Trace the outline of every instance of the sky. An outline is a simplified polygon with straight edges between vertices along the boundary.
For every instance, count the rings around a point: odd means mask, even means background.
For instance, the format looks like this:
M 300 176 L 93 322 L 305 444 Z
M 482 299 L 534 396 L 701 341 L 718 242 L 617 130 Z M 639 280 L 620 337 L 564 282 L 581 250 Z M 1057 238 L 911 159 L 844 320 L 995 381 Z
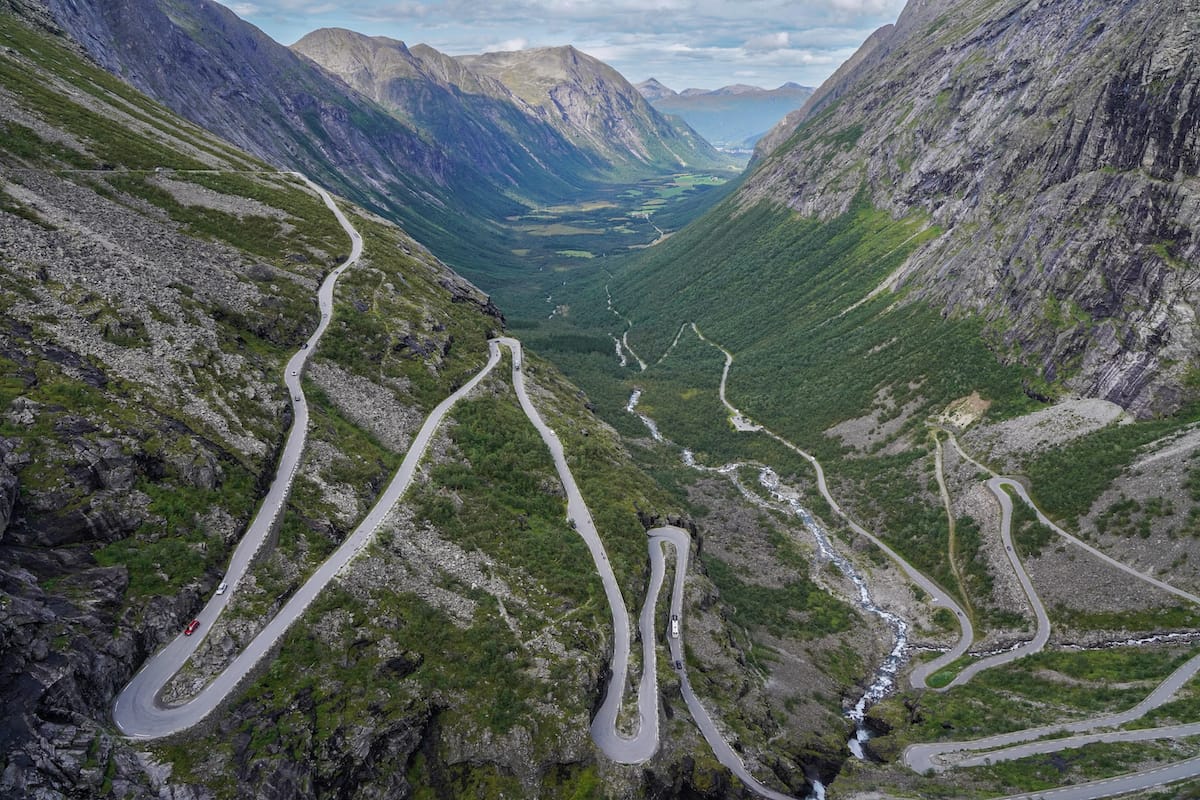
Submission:
M 713 89 L 740 82 L 770 89 L 789 81 L 817 87 L 879 26 L 895 21 L 905 0 L 340 0 L 222 0 L 225 5 L 281 43 L 290 44 L 316 28 L 337 27 L 398 39 L 410 45 L 424 43 L 451 55 L 569 44 L 612 65 L 633 83 L 653 77 L 677 91 L 687 88 Z

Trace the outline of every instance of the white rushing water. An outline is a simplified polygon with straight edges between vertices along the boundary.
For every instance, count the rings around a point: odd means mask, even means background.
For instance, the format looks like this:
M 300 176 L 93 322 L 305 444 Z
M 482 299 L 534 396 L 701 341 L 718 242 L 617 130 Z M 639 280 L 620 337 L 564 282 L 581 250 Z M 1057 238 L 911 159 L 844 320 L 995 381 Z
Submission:
M 898 675 L 910 652 L 908 623 L 901 617 L 875 604 L 865 579 L 852 562 L 834 548 L 827 532 L 801 503 L 799 492 L 783 484 L 772 468 L 759 465 L 727 464 L 717 469 L 698 464 L 693 451 L 682 447 L 681 458 L 686 466 L 703 471 L 731 475 L 747 497 L 754 499 L 753 495 L 739 483 L 735 473 L 742 465 L 759 468 L 759 482 L 772 498 L 802 522 L 816 542 L 820 558 L 833 563 L 858 590 L 858 607 L 882 620 L 893 633 L 894 641 L 892 649 L 880 665 L 871 684 L 847 715 L 855 723 L 855 736 L 847 744 L 853 755 L 861 760 L 865 757 L 862 745 L 870 736 L 863 723 L 866 709 L 895 690 Z M 636 410 L 643 391 L 637 388 L 632 394 L 626 407 L 627 412 L 637 414 L 656 441 L 665 441 L 653 420 Z M 814 781 L 814 797 L 824 798 L 824 786 Z
M 630 398 L 625 409 L 629 413 L 636 414 L 646 427 L 656 443 L 665 441 L 655 422 L 647 416 L 636 411 L 637 405 L 642 394 L 642 389 L 635 389 Z M 685 463 L 687 463 L 687 456 L 685 456 Z
M 855 736 L 849 743 L 850 750 L 858 758 L 864 758 L 862 744 L 870 736 L 863 724 L 866 709 L 894 690 L 898 674 L 905 661 L 909 649 L 908 624 L 905 620 L 875 603 L 865 580 L 853 564 L 833 547 L 828 534 L 805 507 L 801 505 L 798 493 L 782 484 L 775 472 L 767 466 L 760 469 L 759 483 L 778 501 L 785 504 L 813 535 L 821 557 L 833 563 L 859 591 L 858 604 L 864 610 L 880 618 L 894 633 L 894 646 L 879 667 L 873 681 L 848 715 L 856 726 Z
M 616 355 L 619 361 L 619 365 L 623 368 L 627 367 L 628 362 L 621 343 L 621 340 L 614 336 L 611 336 L 614 343 Z

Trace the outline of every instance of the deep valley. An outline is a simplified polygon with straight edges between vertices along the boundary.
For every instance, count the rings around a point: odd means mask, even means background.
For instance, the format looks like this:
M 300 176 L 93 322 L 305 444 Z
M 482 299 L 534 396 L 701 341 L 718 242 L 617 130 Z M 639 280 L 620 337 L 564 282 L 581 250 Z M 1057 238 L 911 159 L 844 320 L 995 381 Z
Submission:
M 464 56 L 330 27 L 285 48 L 220 4 L 200 0 L 0 0 L 0 797 L 7 798 L 963 798 L 1200 797 L 1200 374 L 1200 8 L 1193 2 L 914 0 L 763 137 L 745 168 L 610 67 L 570 46 Z

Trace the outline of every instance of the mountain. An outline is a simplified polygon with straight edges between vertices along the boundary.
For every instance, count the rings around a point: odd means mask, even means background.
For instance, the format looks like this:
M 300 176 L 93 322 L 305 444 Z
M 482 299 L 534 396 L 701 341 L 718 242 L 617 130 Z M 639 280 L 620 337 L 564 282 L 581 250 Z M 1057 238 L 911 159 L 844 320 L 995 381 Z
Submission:
M 101 65 L 177 112 L 277 166 L 297 169 L 397 222 L 449 262 L 495 282 L 524 267 L 510 252 L 516 247 L 507 220 L 531 205 L 563 202 L 594 178 L 633 180 L 681 169 L 680 165 L 728 165 L 728 161 L 684 125 L 668 123 L 641 100 L 612 69 L 576 52 L 556 94 L 575 104 L 575 116 L 548 112 L 537 99 L 518 104 L 493 81 L 469 74 L 429 48 L 408 49 L 349 39 L 345 33 L 312 36 L 304 46 L 345 71 L 371 94 L 367 96 L 305 56 L 280 45 L 218 3 L 195 0 L 134 0 L 117 4 L 90 0 L 45 0 L 53 16 Z M 335 55 L 341 41 L 364 60 L 379 56 L 388 86 L 373 87 L 351 57 Z M 580 99 L 590 92 L 611 92 L 592 106 Z
M 978 636 L 1021 639 L 992 589 L 1009 570 L 993 566 L 981 583 L 962 576 L 985 558 L 956 550 L 957 515 L 968 514 L 997 543 L 993 505 L 945 513 L 930 477 L 942 429 L 977 438 L 965 451 L 999 472 L 1027 476 L 1042 512 L 1138 569 L 1195 590 L 1200 574 L 1189 566 L 1200 554 L 1190 534 L 1200 516 L 1193 457 L 1200 414 L 1200 241 L 1200 122 L 1193 99 L 1200 88 L 1197 33 L 1176 23 L 1190 3 L 1122 4 L 1083 0 L 1064 6 L 984 0 L 916 0 L 813 96 L 795 128 L 778 133 L 776 150 L 762 151 L 732 196 L 684 229 L 621 265 L 586 297 L 573 300 L 577 325 L 590 324 L 624 340 L 650 366 L 694 339 L 691 324 L 728 351 L 731 366 L 717 396 L 722 357 L 690 351 L 636 376 L 664 435 L 709 456 L 707 463 L 763 459 L 729 430 L 719 404 L 725 399 L 767 430 L 823 459 L 842 503 L 912 563 L 975 606 Z M 1097 601 L 1088 593 L 1107 579 L 1049 580 L 1064 604 L 1087 616 Z M 1069 546 L 1044 555 L 1048 575 L 1073 575 L 1079 554 Z M 1111 630 L 1142 624 L 1155 631 L 1192 629 L 1194 622 L 1110 620 Z M 1111 523 L 1134 498 L 1139 536 Z M 1081 423 L 1077 407 L 1104 409 L 1092 423 Z M 982 488 L 969 477 L 957 496 L 978 497 Z M 1082 617 L 1061 616 L 1056 625 L 1078 631 Z M 1162 507 L 1161 523 L 1139 509 Z M 1031 431 L 1056 431 L 1047 444 Z
M 350 252 L 350 241 L 320 197 L 303 183 L 175 115 L 89 62 L 35 7 L 6 3 L 0 9 L 0 89 L 7 99 L 0 111 L 0 635 L 4 656 L 0 668 L 0 744 L 6 757 L 0 797 L 66 797 L 212 797 L 212 791 L 179 772 L 169 785 L 171 751 L 148 752 L 115 733 L 109 714 L 114 694 L 157 648 L 173 639 L 218 587 L 225 564 L 268 483 L 293 413 L 293 399 L 282 383 L 285 365 L 318 324 L 317 286 Z M 230 644 L 248 632 L 372 503 L 417 418 L 486 360 L 486 338 L 504 323 L 487 298 L 393 225 L 346 203 L 345 211 L 366 239 L 366 259 L 338 280 L 334 321 L 306 370 L 311 456 L 301 467 L 273 549 L 267 548 L 243 586 L 246 605 L 214 640 Z M 356 735 L 363 753 L 388 746 L 416 723 L 395 713 L 377 728 Z M 331 754 L 326 780 L 377 758 Z M 269 775 L 277 771 L 271 759 L 243 746 L 237 750 Z M 263 796 L 264 787 L 247 775 L 239 794 Z M 239 781 L 233 769 L 221 780 L 230 787 Z
M 173 110 L 275 165 L 300 170 L 341 193 L 405 223 L 408 229 L 448 258 L 468 260 L 473 252 L 464 241 L 485 239 L 491 220 L 514 212 L 521 207 L 479 169 L 464 151 L 444 144 L 387 111 L 303 57 L 282 46 L 217 2 L 152 0 L 106 3 L 92 0 L 46 0 L 56 20 L 99 64 Z M 456 236 L 463 228 L 478 231 L 474 237 Z
M 885 25 L 873 32 L 852 56 L 840 65 L 833 75 L 811 94 L 810 98 L 800 107 L 790 112 L 762 136 L 756 146 L 756 153 L 760 155 L 772 151 L 782 144 L 808 114 L 810 109 L 823 104 L 827 98 L 835 99 L 840 91 L 853 84 L 853 77 L 864 62 L 868 62 L 878 51 L 887 52 L 883 46 L 890 38 L 894 31 L 895 25 Z
M 417 479 L 365 549 L 322 590 L 282 641 L 204 724 L 165 740 L 126 739 L 113 725 L 113 698 L 151 657 L 203 615 L 200 647 L 162 695 L 169 705 L 191 696 L 222 670 L 373 508 L 429 412 L 479 371 L 505 321 L 489 298 L 392 223 L 343 199 L 335 203 L 363 240 L 363 255 L 342 271 L 352 242 L 319 191 L 170 111 L 94 64 L 35 1 L 0 0 L 0 323 L 0 743 L 4 753 L 0 798 L 410 797 L 744 797 L 691 723 L 669 667 L 661 678 L 671 745 L 634 770 L 614 769 L 588 734 L 592 714 L 603 698 L 614 642 L 607 602 L 589 549 L 569 524 L 561 480 L 546 445 L 520 408 L 507 370 L 498 369 L 454 407 L 417 469 Z M 737 729 L 743 757 L 776 786 L 801 793 L 844 752 L 844 723 L 828 706 L 864 677 L 857 665 L 830 675 L 806 664 L 765 687 L 702 565 L 687 584 L 705 602 L 688 620 L 720 635 L 699 637 L 689 656 L 705 664 L 696 685 Z M 589 411 L 590 401 L 535 353 L 525 352 L 520 367 L 534 402 L 555 430 L 599 527 L 622 595 L 640 607 L 649 571 L 646 530 L 666 520 L 696 529 L 682 503 L 634 465 L 622 439 Z M 846 603 L 821 593 L 805 561 L 749 510 L 717 492 L 704 513 L 730 514 L 708 551 L 748 540 L 763 548 L 788 625 L 772 641 L 792 661 L 846 658 L 865 665 L 877 650 Z M 228 563 L 285 458 L 280 451 L 298 408 L 307 408 L 307 438 L 286 501 L 244 576 L 226 585 Z M 307 345 L 328 298 L 333 314 L 318 345 Z M 220 595 L 229 603 L 212 625 L 199 610 Z M 304 406 L 280 379 L 303 382 Z M 285 366 L 298 353 L 310 354 L 302 372 Z M 722 586 L 746 591 L 726 566 Z
M 516 95 L 538 111 L 539 116 L 581 148 L 595 152 L 612 163 L 615 169 L 633 173 L 647 168 L 686 169 L 729 165 L 729 161 L 686 124 L 663 117 L 614 68 L 570 46 L 458 57 L 459 61 L 471 70 L 500 81 Z
M 661 98 L 666 97 L 675 96 L 677 93 L 654 78 L 652 78 L 634 85 L 640 94 L 652 103 Z
M 471 162 L 471 166 L 514 195 L 541 199 L 575 191 L 609 165 L 593 154 L 576 147 L 498 81 L 471 72 L 457 61 L 423 45 L 410 49 L 402 42 L 380 37 L 369 37 L 346 30 L 323 29 L 308 34 L 292 46 L 292 50 L 313 61 L 418 130 L 431 141 L 452 149 Z
M 637 87 L 657 110 L 683 119 L 709 141 L 726 148 L 744 148 L 746 142 L 773 128 L 788 114 L 800 108 L 813 92 L 812 88 L 788 82 L 772 90 L 741 84 L 726 86 L 715 90 L 689 89 L 676 93 L 651 78 Z
M 923 234 L 903 244 L 913 251 L 885 272 L 867 261 L 854 268 L 854 280 L 873 280 L 846 308 L 876 289 L 902 306 L 924 303 L 949 319 L 976 319 L 997 360 L 1022 365 L 1061 392 L 1108 399 L 1142 417 L 1174 412 L 1195 399 L 1200 337 L 1190 310 L 1196 306 L 1197 227 L 1200 223 L 1192 181 L 1200 161 L 1197 118 L 1188 99 L 1196 87 L 1196 39 L 1190 31 L 1172 27 L 1172 13 L 1183 13 L 1185 3 L 1123 5 L 1079 1 L 1075 15 L 1015 2 L 910 2 L 895 26 L 877 33 L 813 98 L 802 113 L 761 145 L 757 165 L 739 190 L 735 208 L 768 207 L 797 213 L 803 225 L 825 225 L 867 208 L 889 220 L 914 220 Z M 730 224 L 728 210 L 695 226 L 695 237 Z

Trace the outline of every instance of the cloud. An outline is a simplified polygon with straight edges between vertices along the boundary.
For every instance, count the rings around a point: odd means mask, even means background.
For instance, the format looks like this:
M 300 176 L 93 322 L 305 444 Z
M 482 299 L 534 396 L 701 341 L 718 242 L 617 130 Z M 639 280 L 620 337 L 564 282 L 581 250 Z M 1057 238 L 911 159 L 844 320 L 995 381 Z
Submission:
M 712 88 L 735 82 L 741 73 L 752 72 L 763 85 L 778 85 L 787 81 L 818 85 L 880 25 L 894 21 L 905 0 L 594 0 L 374 0 L 240 0 L 229 5 L 278 40 L 291 43 L 317 27 L 337 26 L 432 46 L 452 55 L 570 44 L 611 64 L 634 82 L 653 76 L 676 89 L 697 86 Z
M 788 47 L 790 40 L 790 35 L 787 31 L 782 31 L 777 33 L 767 34 L 751 38 L 745 42 L 744 47 L 748 50 L 778 50 Z
M 518 37 L 487 45 L 483 49 L 484 52 L 508 52 L 524 50 L 529 46 L 528 40 L 522 37 Z

